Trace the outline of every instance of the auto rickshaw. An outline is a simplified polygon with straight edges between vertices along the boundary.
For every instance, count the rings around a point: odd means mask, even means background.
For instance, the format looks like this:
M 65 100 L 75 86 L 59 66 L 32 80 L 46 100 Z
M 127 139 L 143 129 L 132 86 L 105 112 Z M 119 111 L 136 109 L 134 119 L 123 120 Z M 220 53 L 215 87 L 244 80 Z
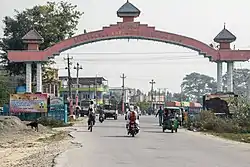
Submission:
M 162 129 L 164 133 L 166 129 L 171 130 L 171 134 L 172 133 L 175 131 L 176 133 L 179 125 L 178 119 L 176 117 L 176 113 L 172 110 L 167 108 L 163 109 L 165 110 L 165 112 L 163 120 Z M 171 113 L 168 112 L 170 111 Z

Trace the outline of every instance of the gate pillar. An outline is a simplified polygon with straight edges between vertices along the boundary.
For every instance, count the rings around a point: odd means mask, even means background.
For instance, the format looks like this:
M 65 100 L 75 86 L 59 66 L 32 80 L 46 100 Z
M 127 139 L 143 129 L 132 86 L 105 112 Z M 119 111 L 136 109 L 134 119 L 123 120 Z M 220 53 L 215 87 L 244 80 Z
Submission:
M 219 50 L 231 50 L 230 44 L 236 40 L 236 36 L 233 35 L 230 31 L 226 29 L 225 24 L 223 29 L 214 39 L 215 42 L 219 43 Z M 227 61 L 227 91 L 229 92 L 233 92 L 233 61 Z M 223 91 L 222 90 L 222 82 L 222 64 L 220 65 L 217 62 L 217 92 L 219 90 Z M 221 74 L 218 74 L 220 72 L 221 71 Z M 218 79 L 219 76 L 221 79 Z M 221 68 L 221 70 L 219 70 L 219 68 Z
M 36 88 L 37 92 L 41 92 L 42 94 L 42 63 L 41 62 L 37 62 L 36 76 L 37 86 L 37 90 Z
M 37 50 L 39 50 L 39 46 L 44 40 L 40 34 L 34 29 L 30 31 L 22 38 L 24 44 L 25 42 L 28 46 L 27 49 L 32 51 Z M 26 62 L 26 92 L 31 93 L 32 93 L 32 65 L 33 61 L 31 60 L 30 62 Z M 42 92 L 42 67 L 41 62 L 35 62 L 37 65 L 37 69 L 36 73 L 37 78 L 36 79 L 37 83 L 37 87 L 36 92 Z M 35 54 L 34 56 L 36 56 Z
M 234 92 L 233 89 L 233 74 L 234 62 L 233 61 L 231 62 L 227 62 L 227 91 L 230 92 Z
M 217 92 L 222 92 L 223 91 L 222 86 L 222 70 L 223 70 L 222 66 L 222 62 L 217 62 Z
M 26 91 L 27 93 L 31 93 L 32 91 L 32 64 L 28 62 L 27 64 L 26 62 Z

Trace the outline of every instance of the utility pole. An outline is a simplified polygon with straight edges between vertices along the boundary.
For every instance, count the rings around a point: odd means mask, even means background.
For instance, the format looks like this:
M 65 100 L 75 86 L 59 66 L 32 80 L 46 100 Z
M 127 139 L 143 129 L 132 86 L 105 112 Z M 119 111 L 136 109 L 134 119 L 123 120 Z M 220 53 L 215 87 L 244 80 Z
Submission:
M 154 91 L 153 93 L 154 89 L 154 84 L 156 83 L 153 79 L 149 82 L 151 85 L 151 103 L 152 111 L 154 107 L 153 102 L 154 94 L 153 96 Z
M 95 80 L 95 102 L 97 105 L 97 99 L 98 101 L 97 96 L 97 75 L 96 73 Z
M 125 89 L 125 80 L 126 76 L 124 74 L 124 72 L 120 78 L 122 78 L 122 112 L 124 115 L 125 110 L 124 112 L 125 108 L 124 103 Z
M 79 65 L 79 63 L 76 64 L 78 65 L 73 68 L 77 70 L 76 76 L 77 78 L 77 83 L 76 96 L 76 106 L 78 106 L 79 96 L 79 70 L 82 69 L 83 69 L 82 66 Z
M 159 89 L 158 87 L 158 97 L 159 95 L 158 99 L 159 105 L 160 103 L 161 91 L 160 87 Z
M 70 71 L 72 63 L 71 61 L 73 58 L 74 57 L 70 57 L 68 53 L 67 56 L 68 57 L 63 59 L 67 61 L 67 67 L 64 68 L 68 70 L 68 95 L 69 103 L 70 111 L 70 115 L 73 115 L 73 106 L 72 95 L 72 91 L 71 87 L 72 85 L 71 80 L 72 82 L 71 77 L 71 71 Z

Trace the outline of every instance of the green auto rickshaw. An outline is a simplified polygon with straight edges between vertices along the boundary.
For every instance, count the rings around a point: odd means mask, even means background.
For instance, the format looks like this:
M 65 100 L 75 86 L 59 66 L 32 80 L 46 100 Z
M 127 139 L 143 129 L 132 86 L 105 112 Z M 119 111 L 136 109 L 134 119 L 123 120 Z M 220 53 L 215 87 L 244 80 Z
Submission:
M 175 111 L 176 110 L 169 107 L 168 107 L 163 110 L 168 111 L 166 112 L 165 112 L 163 121 L 162 128 L 163 132 L 165 132 L 165 130 L 171 130 L 172 134 L 175 130 L 176 133 L 179 125 L 179 122 L 177 118 L 177 116 Z

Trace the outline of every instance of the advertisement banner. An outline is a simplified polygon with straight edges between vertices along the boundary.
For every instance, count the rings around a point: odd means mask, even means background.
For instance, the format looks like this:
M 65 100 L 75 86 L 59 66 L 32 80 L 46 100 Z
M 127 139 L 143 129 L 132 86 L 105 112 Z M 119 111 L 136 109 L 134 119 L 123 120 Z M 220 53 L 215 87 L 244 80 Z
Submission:
M 29 112 L 34 113 L 47 112 L 47 98 L 48 100 L 47 94 L 11 94 L 10 97 L 10 109 L 9 107 L 10 112 L 15 113 L 27 113 Z

